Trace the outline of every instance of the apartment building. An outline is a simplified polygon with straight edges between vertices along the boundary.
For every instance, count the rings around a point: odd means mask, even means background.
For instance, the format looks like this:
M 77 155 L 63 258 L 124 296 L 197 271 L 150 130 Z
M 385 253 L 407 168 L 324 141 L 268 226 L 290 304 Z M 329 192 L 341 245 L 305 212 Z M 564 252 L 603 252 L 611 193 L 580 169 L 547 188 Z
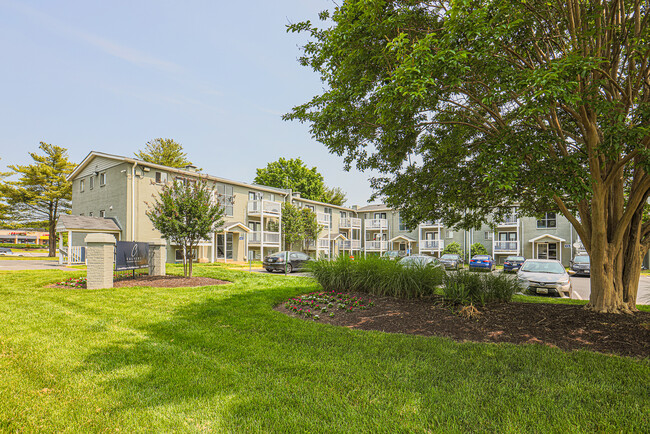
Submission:
M 508 255 L 561 260 L 566 266 L 581 246 L 579 238 L 567 220 L 562 216 L 550 213 L 539 219 L 518 216 L 516 206 L 512 212 L 493 227 L 486 224 L 478 230 L 464 231 L 445 227 L 440 221 L 420 223 L 416 229 L 407 228 L 397 211 L 382 204 L 344 207 L 306 199 L 291 190 L 238 182 L 198 172 L 194 166 L 178 169 L 158 165 L 131 158 L 92 151 L 68 178 L 73 182 L 72 205 L 72 218 L 62 218 L 58 230 L 68 232 L 72 246 L 82 246 L 86 234 L 99 231 L 114 233 L 119 240 L 146 242 L 161 237 L 145 213 L 164 184 L 173 180 L 189 182 L 203 180 L 215 187 L 215 197 L 225 208 L 225 225 L 196 247 L 194 255 L 201 262 L 258 260 L 271 253 L 282 250 L 282 203 L 287 202 L 313 210 L 322 229 L 317 239 L 303 247 L 314 257 L 335 257 L 339 255 L 380 254 L 389 250 L 400 251 L 403 255 L 416 253 L 440 256 L 446 245 L 456 241 L 467 254 L 473 243 L 480 242 L 501 264 Z M 182 260 L 183 253 L 179 246 L 169 245 L 167 258 L 171 262 Z

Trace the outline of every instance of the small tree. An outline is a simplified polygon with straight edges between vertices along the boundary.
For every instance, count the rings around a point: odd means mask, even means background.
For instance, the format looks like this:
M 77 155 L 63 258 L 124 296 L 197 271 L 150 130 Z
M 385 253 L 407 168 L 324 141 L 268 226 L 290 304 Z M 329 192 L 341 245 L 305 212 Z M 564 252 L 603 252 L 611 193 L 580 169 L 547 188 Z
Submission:
M 41 142 L 39 148 L 43 151 L 44 155 L 29 153 L 35 164 L 28 165 L 9 165 L 15 174 L 19 174 L 20 178 L 16 181 L 8 181 L 0 185 L 0 195 L 6 199 L 7 204 L 11 207 L 10 211 L 14 212 L 23 220 L 47 220 L 49 236 L 49 251 L 48 256 L 54 257 L 56 253 L 56 235 L 55 230 L 59 215 L 63 213 L 68 213 L 71 205 L 72 183 L 65 178 L 74 170 L 75 164 L 69 161 L 67 152 L 65 148 Z
M 317 223 L 317 217 L 315 212 L 307 208 L 303 208 L 301 211 L 302 221 L 303 219 L 304 241 L 310 241 L 315 243 L 323 227 Z
M 152 163 L 177 168 L 182 168 L 192 163 L 187 158 L 187 154 L 183 150 L 183 146 L 172 139 L 162 138 L 157 138 L 146 143 L 145 149 L 135 153 L 136 158 Z
M 463 251 L 460 244 L 457 242 L 452 242 L 445 246 L 444 250 L 443 250 L 442 254 L 457 254 L 463 256 Z
M 472 244 L 470 249 L 472 257 L 476 255 L 487 255 L 488 253 L 486 247 L 482 244 L 478 242 L 473 244 Z
M 297 207 L 290 203 L 282 203 L 282 216 L 283 232 L 285 248 L 288 250 L 293 250 L 293 245 L 301 243 L 305 238 L 305 229 L 304 220 L 301 211 Z
M 183 265 L 185 277 L 192 277 L 193 255 L 193 249 L 200 240 L 208 239 L 211 233 L 223 224 L 224 208 L 220 206 L 214 197 L 214 190 L 203 181 L 195 182 L 185 182 L 175 181 L 171 184 L 163 186 L 159 196 L 146 212 L 156 229 L 161 232 L 162 236 L 168 239 L 173 243 L 183 247 Z

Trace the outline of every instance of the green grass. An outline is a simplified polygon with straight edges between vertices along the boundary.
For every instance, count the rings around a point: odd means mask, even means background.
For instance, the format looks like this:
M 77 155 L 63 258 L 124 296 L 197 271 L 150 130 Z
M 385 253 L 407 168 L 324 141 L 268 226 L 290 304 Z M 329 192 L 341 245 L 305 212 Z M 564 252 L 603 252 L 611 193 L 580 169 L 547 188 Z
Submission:
M 472 431 L 535 432 L 648 432 L 650 407 L 650 361 L 578 351 L 569 353 L 539 345 L 457 343 L 447 339 L 357 331 L 291 318 L 271 310 L 286 298 L 318 289 L 312 279 L 242 272 L 202 265 L 195 268 L 195 274 L 230 280 L 234 284 L 201 288 L 121 288 L 106 290 L 47 289 L 43 286 L 84 272 L 41 271 L 0 272 L 0 431 L 88 432 L 109 431 L 158 432 L 391 432 Z M 175 265 L 168 269 L 178 275 L 181 269 Z

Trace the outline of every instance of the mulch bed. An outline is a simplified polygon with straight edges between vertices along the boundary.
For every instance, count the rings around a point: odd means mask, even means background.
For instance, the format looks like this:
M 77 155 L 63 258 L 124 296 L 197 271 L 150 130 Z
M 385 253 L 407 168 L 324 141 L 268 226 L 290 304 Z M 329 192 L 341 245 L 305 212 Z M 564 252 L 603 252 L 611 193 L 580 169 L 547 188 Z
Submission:
M 122 279 L 114 282 L 114 287 L 148 286 L 153 287 L 168 287 L 172 288 L 181 287 L 194 287 L 227 284 L 232 282 L 210 278 L 194 276 L 190 278 L 186 278 L 182 276 L 175 276 L 171 275 L 161 276 L 149 276 L 145 275 L 131 278 Z
M 650 356 L 650 312 L 639 312 L 633 315 L 619 314 L 598 314 L 588 311 L 581 306 L 571 305 L 517 302 L 493 304 L 480 308 L 480 314 L 470 318 L 457 314 L 458 310 L 442 304 L 440 298 L 428 298 L 413 300 L 406 300 L 389 297 L 372 297 L 374 305 L 366 310 L 336 311 L 334 317 L 323 315 L 318 321 L 324 323 L 356 329 L 381 331 L 385 332 L 447 337 L 462 342 L 487 342 L 492 343 L 505 342 L 517 344 L 541 344 L 566 350 L 588 350 L 603 353 L 644 358 Z M 301 319 L 305 318 L 289 311 L 282 303 L 276 310 Z M 352 294 L 367 299 L 366 294 Z

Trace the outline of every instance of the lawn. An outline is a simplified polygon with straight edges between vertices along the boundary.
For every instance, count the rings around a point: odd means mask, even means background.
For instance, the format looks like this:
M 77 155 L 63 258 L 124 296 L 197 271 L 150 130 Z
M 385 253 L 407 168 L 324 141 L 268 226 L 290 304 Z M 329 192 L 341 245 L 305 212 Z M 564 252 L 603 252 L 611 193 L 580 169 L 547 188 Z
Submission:
M 446 339 L 356 331 L 290 318 L 271 309 L 286 298 L 317 289 L 312 279 L 232 271 L 223 266 L 198 265 L 194 273 L 235 282 L 228 285 L 198 288 L 123 288 L 107 290 L 48 289 L 42 286 L 75 275 L 58 271 L 0 272 L 0 431 L 159 431 L 312 432 L 545 431 L 610 431 L 649 432 L 650 403 L 650 361 L 580 351 L 569 353 L 538 345 L 459 343 Z M 178 274 L 181 268 L 170 266 L 169 271 Z

